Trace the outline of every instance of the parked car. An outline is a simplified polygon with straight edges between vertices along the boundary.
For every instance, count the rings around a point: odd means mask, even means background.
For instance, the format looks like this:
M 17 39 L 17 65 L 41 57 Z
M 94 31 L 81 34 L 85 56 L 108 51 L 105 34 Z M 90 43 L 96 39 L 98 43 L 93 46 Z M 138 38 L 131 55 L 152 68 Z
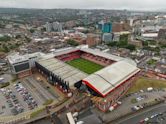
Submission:
M 33 108 L 33 106 L 32 105 L 28 105 L 28 107 L 31 111 Z
M 14 99 L 13 101 L 16 105 L 17 104 L 19 103 L 18 99 Z
M 146 122 L 150 119 L 148 117 L 143 120 Z
M 13 107 L 13 104 L 12 103 L 8 103 L 9 108 Z
M 149 118 L 153 119 L 155 116 L 156 115 L 153 115 Z
M 13 102 L 9 99 L 8 101 L 7 99 L 7 103 L 11 103 Z
M 142 124 L 146 121 L 143 120 L 140 120 L 139 123 Z
M 13 115 L 17 115 L 18 113 L 18 112 L 14 107 L 12 110 L 11 108 L 11 112 Z

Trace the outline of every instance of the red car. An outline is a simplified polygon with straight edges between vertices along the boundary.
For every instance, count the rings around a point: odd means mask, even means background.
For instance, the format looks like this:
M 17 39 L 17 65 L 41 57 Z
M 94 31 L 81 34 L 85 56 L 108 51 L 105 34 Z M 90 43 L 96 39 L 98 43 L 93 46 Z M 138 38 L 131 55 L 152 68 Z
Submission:
M 140 120 L 139 123 L 142 124 L 144 123 L 144 120 Z

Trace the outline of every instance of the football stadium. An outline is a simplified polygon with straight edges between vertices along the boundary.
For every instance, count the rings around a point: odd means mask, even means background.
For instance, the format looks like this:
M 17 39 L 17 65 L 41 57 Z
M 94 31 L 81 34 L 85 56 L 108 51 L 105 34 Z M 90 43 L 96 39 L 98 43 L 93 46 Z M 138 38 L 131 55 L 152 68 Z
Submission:
M 133 82 L 137 77 L 140 71 L 140 69 L 136 66 L 135 62 L 129 59 L 124 58 L 106 53 L 96 50 L 88 48 L 73 48 L 65 50 L 54 53 L 53 57 L 42 58 L 36 62 L 36 67 L 39 72 L 45 76 L 52 85 L 58 85 L 66 92 L 70 91 L 70 89 L 74 89 L 76 88 L 81 91 L 87 92 L 93 96 L 92 100 L 99 109 L 105 112 L 112 106 L 116 106 L 118 101 L 128 90 L 132 86 Z

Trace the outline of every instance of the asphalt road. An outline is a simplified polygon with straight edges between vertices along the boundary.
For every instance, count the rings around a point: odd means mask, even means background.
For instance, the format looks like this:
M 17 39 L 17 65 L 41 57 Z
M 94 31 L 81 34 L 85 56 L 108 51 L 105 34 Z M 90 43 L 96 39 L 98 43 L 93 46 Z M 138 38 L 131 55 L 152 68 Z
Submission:
M 116 121 L 113 123 L 110 124 L 139 124 L 139 121 L 146 118 L 147 117 L 149 117 L 154 114 L 158 113 L 162 113 L 166 111 L 166 104 L 165 103 L 163 104 L 157 105 L 150 108 L 146 110 L 136 114 L 130 116 L 125 118 L 118 121 Z

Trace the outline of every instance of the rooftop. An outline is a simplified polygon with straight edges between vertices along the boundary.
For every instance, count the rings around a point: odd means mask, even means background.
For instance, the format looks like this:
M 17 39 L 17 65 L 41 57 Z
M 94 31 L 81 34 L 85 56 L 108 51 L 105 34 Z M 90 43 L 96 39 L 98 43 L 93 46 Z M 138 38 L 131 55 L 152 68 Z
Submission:
M 75 68 L 55 58 L 50 58 L 46 59 L 42 59 L 38 61 L 39 64 L 47 69 L 51 72 L 59 76 L 64 80 L 68 82 L 69 82 L 70 87 L 71 87 L 77 82 L 83 79 L 88 76 L 88 75 L 83 72 L 82 72 Z
M 79 120 L 80 121 L 84 122 L 86 124 L 102 124 L 102 122 L 96 115 L 92 114 Z
M 86 84 L 90 86 L 99 93 L 104 96 L 105 96 L 112 90 L 118 86 L 132 76 L 140 71 L 140 69 L 135 66 L 130 64 L 125 61 L 119 61 L 93 74 L 89 76 L 83 80 Z
M 145 33 L 141 35 L 144 37 L 158 37 L 158 33 Z
M 65 54 L 79 50 L 79 48 L 73 48 L 71 47 L 69 48 L 57 50 L 54 52 L 54 56 L 57 56 Z
M 8 60 L 10 64 L 13 64 L 25 61 L 28 61 L 30 59 L 28 58 L 37 57 L 41 57 L 46 54 L 40 52 L 36 52 L 31 54 L 20 55 L 17 51 L 17 53 L 12 54 L 8 56 L 7 57 Z
M 103 52 L 99 50 L 92 49 L 88 48 L 85 48 L 80 50 L 82 51 L 93 54 L 94 55 L 103 57 L 111 60 L 118 61 L 125 59 L 124 58 L 117 56 L 107 53 Z

